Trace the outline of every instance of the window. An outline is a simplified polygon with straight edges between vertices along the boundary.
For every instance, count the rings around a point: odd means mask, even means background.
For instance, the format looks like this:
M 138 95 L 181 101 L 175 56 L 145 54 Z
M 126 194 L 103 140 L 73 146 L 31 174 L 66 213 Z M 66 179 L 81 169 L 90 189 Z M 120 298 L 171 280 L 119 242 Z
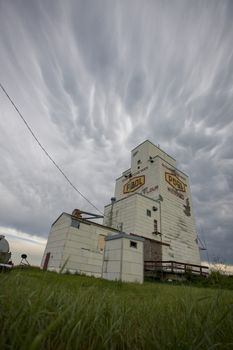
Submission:
M 130 247 L 137 249 L 137 242 L 131 241 L 130 242 Z
M 147 209 L 146 214 L 147 212 L 147 216 L 151 217 L 151 211 Z
M 78 230 L 80 226 L 80 222 L 74 219 L 72 219 L 71 222 L 71 226 L 77 228 Z
M 141 164 L 141 160 L 138 160 L 137 163 L 138 165 Z
M 154 233 L 157 233 L 158 231 L 158 225 L 157 220 L 154 220 Z

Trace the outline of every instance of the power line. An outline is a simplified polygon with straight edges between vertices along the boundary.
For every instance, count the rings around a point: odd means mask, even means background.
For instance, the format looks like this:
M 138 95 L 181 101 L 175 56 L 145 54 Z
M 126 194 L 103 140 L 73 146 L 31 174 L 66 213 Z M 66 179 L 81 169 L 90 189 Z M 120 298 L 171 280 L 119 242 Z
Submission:
M 67 176 L 59 166 L 53 159 L 43 146 L 23 116 L 11 98 L 0 82 L 0 86 L 4 93 L 7 97 L 25 125 L 37 143 L 42 150 L 49 159 L 59 171 L 71 186 L 76 192 L 80 195 L 93 207 L 100 213 L 103 214 L 89 199 L 85 197 L 69 179 Z

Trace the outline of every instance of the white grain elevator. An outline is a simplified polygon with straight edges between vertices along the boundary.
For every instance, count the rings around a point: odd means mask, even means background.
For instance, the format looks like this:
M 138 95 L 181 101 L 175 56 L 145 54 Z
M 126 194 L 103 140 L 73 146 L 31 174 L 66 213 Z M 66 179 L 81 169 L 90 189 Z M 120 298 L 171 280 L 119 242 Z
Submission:
M 144 247 L 145 260 L 151 260 L 176 261 L 187 264 L 193 264 L 200 265 L 200 259 L 195 222 L 188 176 L 176 167 L 176 160 L 167 154 L 158 147 L 147 140 L 131 151 L 131 164 L 130 168 L 123 172 L 116 180 L 114 197 L 109 205 L 105 206 L 104 217 L 104 225 L 112 227 L 128 233 L 134 234 L 145 238 Z

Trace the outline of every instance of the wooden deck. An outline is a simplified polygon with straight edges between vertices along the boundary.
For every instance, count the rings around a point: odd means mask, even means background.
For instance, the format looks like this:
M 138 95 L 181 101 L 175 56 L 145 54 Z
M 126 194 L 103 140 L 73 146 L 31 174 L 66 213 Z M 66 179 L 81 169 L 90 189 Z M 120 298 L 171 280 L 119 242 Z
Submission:
M 208 269 L 210 269 L 206 266 L 191 264 L 174 261 L 144 261 L 144 275 L 147 276 L 155 276 L 159 277 L 169 275 L 182 275 L 184 276 L 188 274 L 197 275 L 207 277 L 208 275 Z

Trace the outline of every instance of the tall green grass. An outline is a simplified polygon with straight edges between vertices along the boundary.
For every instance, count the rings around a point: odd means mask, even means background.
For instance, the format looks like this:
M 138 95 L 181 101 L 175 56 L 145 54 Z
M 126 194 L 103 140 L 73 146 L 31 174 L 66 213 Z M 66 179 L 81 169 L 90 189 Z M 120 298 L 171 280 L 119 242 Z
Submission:
M 208 289 L 148 282 L 142 285 L 112 282 L 80 276 L 59 274 L 30 269 L 13 270 L 9 273 L 0 274 L 0 349 L 129 349 L 186 349 L 190 350 L 199 349 L 233 349 L 233 292 L 228 290 Z

